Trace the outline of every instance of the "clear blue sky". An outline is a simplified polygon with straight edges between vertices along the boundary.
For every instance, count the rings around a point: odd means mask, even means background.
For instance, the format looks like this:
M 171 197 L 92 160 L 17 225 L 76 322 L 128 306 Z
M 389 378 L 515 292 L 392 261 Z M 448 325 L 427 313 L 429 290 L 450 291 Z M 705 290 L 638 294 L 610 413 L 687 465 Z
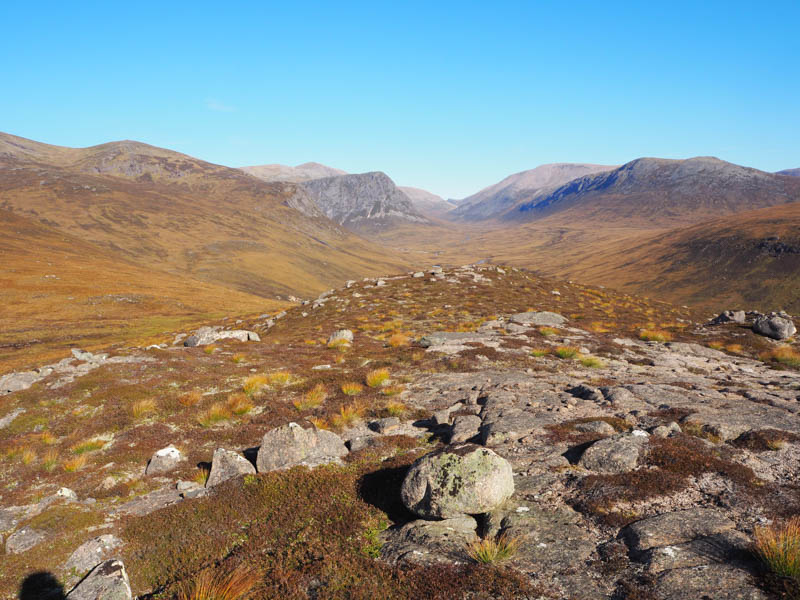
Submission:
M 780 2 L 381 2 L 29 2 L 5 0 L 0 5 L 0 67 L 0 130 L 57 145 L 86 146 L 118 139 L 135 139 L 231 166 L 317 161 L 353 172 L 384 170 L 400 184 L 422 187 L 448 197 L 463 197 L 514 172 L 549 162 L 621 163 L 640 156 L 683 157 L 709 155 L 771 171 L 800 165 L 800 1 Z

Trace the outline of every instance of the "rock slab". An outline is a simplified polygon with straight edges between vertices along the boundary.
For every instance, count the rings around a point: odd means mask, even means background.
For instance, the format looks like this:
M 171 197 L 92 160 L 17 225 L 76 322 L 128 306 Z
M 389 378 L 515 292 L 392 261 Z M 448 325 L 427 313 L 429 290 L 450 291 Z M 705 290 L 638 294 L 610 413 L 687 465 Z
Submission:
M 314 429 L 305 429 L 293 422 L 272 430 L 265 435 L 257 456 L 257 472 L 265 472 L 282 469 L 286 469 L 300 465 L 312 467 L 331 462 L 338 462 L 340 458 L 348 453 L 347 447 L 339 436 L 330 431 Z
M 257 473 L 255 467 L 246 459 L 235 452 L 221 448 L 217 448 L 214 453 L 213 457 L 211 470 L 206 484 L 206 488 L 211 488 L 227 480 L 242 475 L 253 474 Z
M 66 596 L 66 600 L 132 600 L 132 595 L 128 575 L 122 562 L 115 559 L 111 559 L 99 564 Z

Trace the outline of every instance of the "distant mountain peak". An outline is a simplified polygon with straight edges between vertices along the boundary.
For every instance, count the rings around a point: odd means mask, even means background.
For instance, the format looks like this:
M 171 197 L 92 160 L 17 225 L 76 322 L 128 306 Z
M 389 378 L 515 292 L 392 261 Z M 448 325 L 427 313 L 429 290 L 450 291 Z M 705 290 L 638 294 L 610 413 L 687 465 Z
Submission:
M 242 167 L 240 169 L 247 173 L 265 181 L 279 181 L 302 182 L 327 177 L 348 174 L 344 171 L 316 162 L 306 162 L 293 167 L 288 165 L 278 164 L 272 164 Z

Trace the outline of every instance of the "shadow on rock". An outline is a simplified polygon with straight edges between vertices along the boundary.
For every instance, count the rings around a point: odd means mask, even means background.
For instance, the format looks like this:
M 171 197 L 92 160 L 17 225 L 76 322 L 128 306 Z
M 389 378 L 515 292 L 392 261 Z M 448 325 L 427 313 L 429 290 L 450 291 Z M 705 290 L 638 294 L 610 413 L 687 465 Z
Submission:
M 65 600 L 65 595 L 63 587 L 56 577 L 51 572 L 37 572 L 27 576 L 20 587 L 19 596 L 19 600 Z
M 403 466 L 383 469 L 364 475 L 359 482 L 359 494 L 364 501 L 385 512 L 391 521 L 395 523 L 401 523 L 410 521 L 416 518 L 403 504 L 401 500 L 401 486 L 409 467 Z

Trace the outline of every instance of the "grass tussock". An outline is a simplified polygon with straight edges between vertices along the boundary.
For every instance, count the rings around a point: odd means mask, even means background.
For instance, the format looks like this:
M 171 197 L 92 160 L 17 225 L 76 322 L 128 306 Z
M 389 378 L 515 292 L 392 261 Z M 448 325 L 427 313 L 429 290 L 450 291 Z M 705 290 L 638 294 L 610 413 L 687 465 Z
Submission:
M 350 345 L 350 341 L 344 338 L 339 338 L 328 342 L 327 347 L 331 349 L 336 349 L 342 351 L 349 349 Z
M 509 538 L 505 532 L 498 537 L 476 540 L 467 546 L 467 554 L 474 562 L 484 564 L 496 564 L 511 559 L 516 553 L 519 547 L 519 540 L 516 538 Z
M 192 390 L 181 394 L 178 398 L 178 402 L 183 406 L 187 407 L 191 407 L 197 405 L 202 399 L 202 393 L 198 390 Z
M 227 573 L 222 573 L 209 569 L 201 572 L 190 584 L 186 585 L 178 596 L 178 600 L 243 600 L 249 597 L 250 593 L 259 581 L 258 573 L 245 568 L 240 568 Z
M 395 348 L 407 346 L 410 344 L 411 338 L 407 335 L 403 333 L 395 333 L 389 338 L 387 342 L 390 347 Z
M 205 486 L 207 482 L 210 475 L 210 468 L 204 467 L 199 467 L 198 470 L 194 476 L 193 479 L 194 482 L 202 486 Z
M 754 528 L 754 550 L 756 554 L 769 569 L 778 576 L 791 578 L 800 582 L 800 517 L 795 517 L 780 525 L 774 525 Z
M 657 329 L 645 329 L 641 331 L 639 336 L 641 340 L 648 341 L 662 342 L 666 342 L 672 340 L 672 334 L 666 331 Z
M 538 330 L 541 335 L 547 337 L 555 336 L 559 334 L 559 330 L 555 328 L 549 327 L 540 327 Z
M 571 346 L 559 346 L 553 350 L 553 354 L 559 358 L 564 359 L 570 359 L 574 358 L 578 356 L 579 352 L 578 348 Z
M 368 386 L 372 388 L 377 388 L 385 386 L 388 382 L 390 378 L 390 371 L 386 368 L 381 368 L 370 371 L 366 376 L 365 381 Z
M 354 396 L 359 394 L 363 391 L 363 387 L 360 383 L 353 382 L 341 384 L 341 390 L 345 395 L 350 396 Z
M 227 407 L 233 415 L 241 416 L 249 413 L 254 407 L 253 403 L 247 395 L 243 393 L 235 393 L 228 396 L 226 403 Z
M 538 358 L 543 357 L 549 354 L 549 351 L 545 349 L 534 349 L 530 351 L 531 356 Z
M 156 403 L 154 399 L 144 399 L 134 403 L 131 408 L 133 417 L 138 420 L 145 418 L 155 412 L 157 407 Z
M 218 346 L 211 344 L 213 345 L 208 345 L 203 348 L 203 352 L 207 355 L 211 355 L 216 351 L 217 347 Z
M 762 359 L 770 360 L 781 364 L 795 368 L 800 368 L 800 352 L 787 345 L 783 345 L 765 354 Z
M 105 442 L 97 439 L 93 439 L 77 443 L 71 447 L 71 451 L 75 454 L 78 455 L 99 450 L 105 446 Z
M 225 403 L 218 402 L 200 413 L 197 417 L 197 422 L 204 427 L 211 427 L 215 425 L 226 421 L 230 419 L 232 415 L 231 411 Z
M 304 394 L 301 399 L 295 400 L 293 404 L 297 410 L 303 411 L 315 409 L 322 405 L 328 396 L 327 388 L 324 384 L 319 383 Z
M 41 466 L 44 471 L 49 472 L 54 471 L 58 464 L 59 455 L 56 449 L 50 449 L 42 456 Z
M 384 407 L 384 410 L 388 416 L 393 417 L 401 417 L 409 412 L 409 407 L 401 401 L 388 401 Z
M 590 368 L 602 368 L 606 365 L 603 361 L 598 358 L 589 356 L 591 357 L 587 357 L 581 358 L 579 362 L 585 367 Z
M 352 426 L 360 420 L 364 413 L 363 407 L 355 403 L 343 406 L 342 406 L 337 414 L 334 415 L 331 420 L 331 424 L 337 429 L 341 429 Z
M 62 467 L 65 472 L 75 472 L 81 470 L 88 462 L 88 458 L 86 454 L 81 454 L 67 460 L 63 463 Z
M 269 384 L 269 377 L 264 374 L 257 374 L 246 377 L 242 385 L 243 392 L 249 396 L 252 396 L 256 394 Z
M 381 388 L 381 394 L 385 396 L 395 396 L 400 394 L 404 391 L 404 387 L 398 384 L 396 385 L 391 385 Z
M 235 353 L 232 357 L 232 361 L 236 364 L 240 364 L 246 361 L 247 356 L 241 353 Z

